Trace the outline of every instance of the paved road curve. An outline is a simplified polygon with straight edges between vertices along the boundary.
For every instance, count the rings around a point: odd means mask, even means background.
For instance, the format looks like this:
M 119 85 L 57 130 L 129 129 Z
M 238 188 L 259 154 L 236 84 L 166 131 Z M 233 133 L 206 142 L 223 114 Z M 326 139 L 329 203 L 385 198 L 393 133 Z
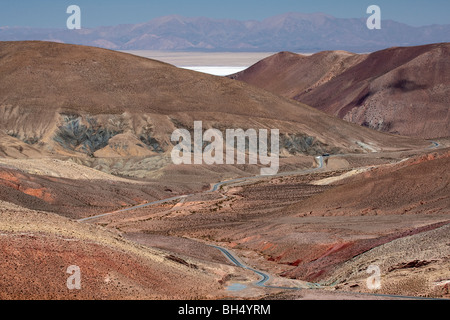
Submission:
M 218 246 L 214 245 L 210 245 L 210 246 L 219 250 L 234 264 L 238 267 L 246 269 L 251 271 L 260 276 L 260 280 L 254 283 L 257 286 L 265 288 L 281 289 L 286 290 L 301 290 L 306 288 L 296 287 L 284 287 L 270 286 L 265 284 L 271 279 L 270 275 L 259 270 L 254 269 L 246 265 L 242 262 L 238 258 L 225 248 Z M 308 287 L 313 287 L 317 286 L 316 284 L 308 283 Z
M 319 284 L 306 282 L 306 287 L 293 287 L 271 286 L 266 284 L 272 277 L 268 274 L 263 272 L 252 268 L 248 266 L 241 262 L 239 258 L 226 249 L 222 247 L 214 245 L 210 245 L 210 246 L 219 250 L 234 264 L 238 267 L 246 269 L 251 271 L 259 275 L 261 279 L 253 284 L 259 287 L 272 289 L 291 290 L 318 289 L 322 289 L 326 288 Z M 447 301 L 447 299 L 441 299 L 417 297 L 393 295 L 377 294 L 365 293 L 351 292 L 339 291 L 338 293 L 354 295 L 372 297 L 388 298 L 392 299 L 411 300 L 442 300 Z

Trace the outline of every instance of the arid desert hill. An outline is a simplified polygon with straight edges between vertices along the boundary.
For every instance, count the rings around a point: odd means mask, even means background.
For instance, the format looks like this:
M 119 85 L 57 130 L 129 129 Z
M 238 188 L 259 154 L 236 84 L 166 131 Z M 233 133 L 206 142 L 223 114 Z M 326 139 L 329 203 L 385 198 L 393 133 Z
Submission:
M 32 300 L 61 300 L 150 299 L 195 299 L 211 297 L 211 293 L 219 291 L 221 287 L 219 282 L 223 274 L 234 270 L 225 264 L 205 262 L 153 248 L 145 247 L 126 240 L 119 233 L 96 226 L 82 224 L 51 213 L 26 209 L 0 200 L 0 256 L 2 260 L 0 267 L 0 299 L 11 300 L 21 299 Z M 68 267 L 74 265 L 81 269 L 81 290 L 68 290 L 67 279 L 71 276 L 67 272 Z
M 417 214 L 448 213 L 450 204 L 450 188 L 449 184 L 450 176 L 448 169 L 450 162 L 450 151 L 442 152 L 442 154 L 437 153 L 419 156 L 388 167 L 372 168 L 358 175 L 350 176 L 344 180 L 331 183 L 335 188 L 297 204 L 292 207 L 303 215 L 331 216 L 392 215 Z
M 305 105 L 273 94 L 245 83 L 185 70 L 160 62 L 127 54 L 97 48 L 46 42 L 1 42 L 0 47 L 0 131 L 43 152 L 65 155 L 88 155 L 101 158 L 116 157 L 147 157 L 171 151 L 170 137 L 175 128 L 192 129 L 194 121 L 204 121 L 204 129 L 213 127 L 220 130 L 228 128 L 280 129 L 282 149 L 288 149 L 290 153 L 319 154 L 323 152 L 368 152 L 375 150 L 415 147 L 424 147 L 428 142 L 383 134 L 342 121 Z
M 373 252 L 380 252 L 384 270 L 409 265 L 418 266 L 429 263 L 424 283 L 432 285 L 433 290 L 422 287 L 412 294 L 397 287 L 386 293 L 448 297 L 448 222 L 449 138 L 432 141 L 383 133 L 348 122 L 298 102 L 242 82 L 181 69 L 164 63 L 104 49 L 46 42 L 0 42 L 0 261 L 0 299 L 263 299 L 293 289 L 316 287 L 318 281 L 338 281 L 346 289 L 363 280 L 350 272 L 374 261 Z M 193 122 L 202 120 L 205 128 L 280 129 L 281 175 L 261 178 L 257 167 L 249 165 L 174 165 L 170 158 L 172 131 L 177 128 L 193 129 Z M 69 290 L 67 267 L 76 265 L 82 270 L 81 291 Z M 324 157 L 322 168 L 312 157 L 325 152 L 333 153 Z M 237 267 L 230 255 L 251 268 Z M 339 290 L 323 282 L 321 290 Z M 262 274 L 270 287 L 259 286 Z M 401 279 L 413 279 L 423 268 Z M 411 255 L 412 248 L 426 251 Z
M 396 47 L 364 55 L 358 55 L 340 51 L 332 52 L 322 52 L 308 57 L 291 53 L 281 53 L 265 59 L 246 70 L 230 77 L 243 81 L 306 104 L 342 119 L 384 132 L 430 139 L 450 136 L 450 115 L 449 111 L 450 97 L 450 43 L 440 43 L 414 47 Z
M 285 51 L 273 55 L 258 62 L 249 68 L 228 77 L 245 82 L 285 97 L 293 99 L 300 93 L 310 91 L 327 82 L 356 64 L 364 60 L 366 56 L 344 51 L 325 51 L 310 55 L 304 55 Z
M 429 217 L 436 214 L 441 215 L 442 223 L 435 225 L 428 225 L 423 231 L 449 224 L 448 216 L 450 203 L 449 182 L 450 176 L 447 169 L 450 163 L 450 154 L 448 150 L 415 157 L 393 165 L 378 167 L 346 179 L 334 183 L 332 188 L 306 200 L 290 206 L 286 210 L 302 217 L 347 217 L 349 226 L 353 217 L 385 217 L 402 216 L 405 222 L 410 217 Z M 348 260 L 368 251 L 374 247 L 378 247 L 396 238 L 410 237 L 420 230 L 410 230 L 403 236 L 399 233 L 392 233 L 388 241 L 379 238 L 361 242 L 347 243 L 314 260 L 306 268 L 303 264 L 288 272 L 289 276 L 301 276 L 311 272 L 322 277 L 331 269 L 336 268 L 340 260 Z M 434 239 L 436 248 L 441 247 L 435 251 L 448 259 L 448 238 L 444 233 Z M 380 252 L 379 258 L 384 256 L 393 252 Z M 414 246 L 414 239 L 409 239 L 409 247 Z M 411 250 L 404 248 L 405 253 Z M 418 247 L 421 241 L 415 243 Z M 448 266 L 446 272 L 448 277 Z

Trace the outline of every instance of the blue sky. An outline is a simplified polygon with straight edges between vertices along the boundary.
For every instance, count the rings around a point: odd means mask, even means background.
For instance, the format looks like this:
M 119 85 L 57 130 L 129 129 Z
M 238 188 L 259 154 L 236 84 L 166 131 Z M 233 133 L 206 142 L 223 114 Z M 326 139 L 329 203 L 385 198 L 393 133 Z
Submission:
M 366 10 L 369 5 L 375 4 L 380 6 L 382 11 L 382 19 L 389 19 L 415 26 L 435 24 L 450 24 L 450 0 L 314 0 L 169 0 L 158 1 L 148 0 L 5 0 L 0 1 L 0 26 L 20 26 L 65 28 L 67 18 L 66 9 L 69 5 L 76 4 L 82 8 L 82 28 L 145 22 L 157 17 L 174 14 L 192 17 L 203 16 L 213 18 L 225 18 L 243 20 L 255 19 L 260 20 L 278 14 L 289 12 L 301 12 L 306 13 L 321 12 L 342 18 L 367 18 Z

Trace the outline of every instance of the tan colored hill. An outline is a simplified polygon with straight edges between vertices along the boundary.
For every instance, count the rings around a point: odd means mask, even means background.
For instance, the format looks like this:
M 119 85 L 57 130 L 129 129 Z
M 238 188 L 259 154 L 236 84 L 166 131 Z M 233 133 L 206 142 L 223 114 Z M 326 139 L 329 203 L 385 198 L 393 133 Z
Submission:
M 0 299 L 72 300 L 77 299 L 191 299 L 210 298 L 217 294 L 222 288 L 219 282 L 225 274 L 236 269 L 224 264 L 211 263 L 161 250 L 142 246 L 126 240 L 119 234 L 96 226 L 83 224 L 52 214 L 27 209 L 0 201 L 0 256 L 2 260 L 0 267 Z M 67 285 L 68 274 L 67 269 L 71 265 L 79 266 L 81 273 L 81 290 L 68 290 Z
M 236 79 L 250 83 L 286 97 L 295 99 L 341 119 L 384 132 L 426 138 L 449 137 L 450 133 L 449 105 L 450 101 L 450 43 L 442 43 L 415 47 L 396 47 L 380 51 L 367 55 L 357 55 L 339 52 L 324 52 L 308 57 L 292 54 L 282 53 L 268 58 L 235 76 Z
M 443 226 L 416 234 L 411 234 L 405 237 L 394 240 L 364 253 L 352 259 L 338 267 L 330 278 L 329 282 L 339 283 L 342 290 L 347 291 L 354 287 L 363 292 L 381 294 L 401 294 L 407 296 L 426 296 L 450 299 L 449 285 L 450 267 L 450 261 L 449 257 L 450 251 L 449 245 L 450 241 L 450 224 L 448 223 Z M 375 291 L 367 288 L 367 270 L 370 265 L 377 265 L 381 272 L 381 287 Z
M 3 158 L 17 159 L 20 158 L 31 158 L 42 157 L 43 153 L 39 150 L 28 144 L 18 139 L 8 135 L 6 133 L 0 132 L 0 157 Z
M 332 273 L 357 254 L 412 234 L 420 234 L 444 226 L 448 222 L 447 158 L 443 142 L 436 154 L 391 165 L 402 158 L 425 153 L 432 145 L 427 141 L 382 133 L 344 121 L 297 102 L 245 83 L 184 70 L 156 61 L 102 49 L 43 42 L 0 43 L 0 193 L 0 260 L 0 299 L 201 299 L 230 297 L 234 293 L 223 289 L 234 282 L 249 284 L 246 298 L 261 297 L 265 289 L 249 286 L 258 276 L 249 270 L 233 267 L 220 252 L 208 245 L 218 243 L 235 249 L 249 265 L 271 271 L 274 283 L 296 283 L 277 275 L 318 281 L 332 275 L 344 281 L 355 278 Z M 292 176 L 268 178 L 225 187 L 217 192 L 195 193 L 212 188 L 210 184 L 228 178 L 259 173 L 258 168 L 247 166 L 174 166 L 170 159 L 170 135 L 175 128 L 191 129 L 196 120 L 202 120 L 205 128 L 279 128 L 281 133 L 282 169 L 289 171 L 312 168 L 313 156 L 324 152 L 341 153 L 322 170 Z M 109 215 L 84 223 L 71 221 L 182 194 L 188 195 L 178 200 Z M 68 291 L 66 268 L 77 264 L 82 270 L 82 291 Z M 379 165 L 378 169 L 344 179 L 338 177 L 358 166 Z M 378 216 L 362 216 L 373 203 L 387 201 Z M 444 259 L 431 266 L 438 268 L 429 281 L 438 281 L 448 265 Z M 336 206 L 340 196 L 361 215 L 349 217 L 352 208 Z M 335 179 L 333 185 L 314 184 L 330 178 Z M 405 208 L 419 215 L 400 216 Z M 330 204 L 336 216 L 327 217 Z M 355 193 L 361 198 L 357 202 L 350 196 Z M 429 256 L 441 260 L 440 254 Z M 312 201 L 326 197 L 318 204 Z
M 121 180 L 96 170 L 85 168 L 85 175 L 91 174 L 91 178 L 76 177 L 68 178 L 53 177 L 48 175 L 32 174 L 16 169 L 20 164 L 11 163 L 8 167 L 0 166 L 0 199 L 26 208 L 56 213 L 74 219 L 80 219 L 96 213 L 110 212 L 124 207 L 136 205 L 163 198 L 169 198 L 173 192 L 185 192 L 178 186 L 169 182 L 159 184 L 155 183 L 138 183 L 131 181 Z M 78 168 L 73 164 L 65 163 L 60 168 L 65 172 L 74 173 L 82 168 Z M 42 160 L 34 162 L 37 168 Z M 171 192 L 163 191 L 170 188 Z
M 324 254 L 287 272 L 286 276 L 313 279 L 325 279 L 339 264 L 363 253 L 397 239 L 428 231 L 449 223 L 450 203 L 450 193 L 449 186 L 450 176 L 447 169 L 450 164 L 450 151 L 431 154 L 414 158 L 395 165 L 382 166 L 338 182 L 328 190 L 296 204 L 289 206 L 286 210 L 300 217 L 346 217 L 349 224 L 353 217 L 366 217 L 376 220 L 391 219 L 386 217 L 404 216 L 406 221 L 406 215 L 415 217 L 407 219 L 415 220 L 419 217 L 430 217 L 434 215 L 441 215 L 443 222 L 435 225 L 411 229 L 406 232 L 392 231 L 386 235 L 365 239 L 355 239 L 346 242 L 342 241 L 329 246 Z M 386 252 L 382 255 L 388 255 L 393 253 Z
M 377 150 L 426 146 L 426 142 L 385 135 L 338 120 L 305 105 L 285 99 L 241 82 L 180 69 L 164 63 L 127 54 L 97 48 L 44 42 L 1 42 L 0 47 L 0 131 L 42 151 L 59 155 L 80 156 L 87 155 L 104 158 L 147 157 L 155 153 L 164 154 L 171 150 L 170 134 L 177 128 L 192 129 L 194 120 L 203 120 L 205 129 L 212 127 L 222 130 L 226 128 L 278 128 L 281 134 L 281 149 L 288 153 L 319 154 L 325 152 L 369 152 L 372 148 Z
M 248 83 L 288 98 L 292 99 L 301 93 L 308 92 L 329 81 L 349 68 L 365 59 L 366 56 L 343 51 L 325 51 L 310 56 L 298 54 L 290 52 L 281 52 L 260 61 L 249 68 L 236 74 L 230 76 L 230 78 Z
M 443 213 L 449 213 L 450 199 L 450 174 L 448 170 L 450 163 L 450 152 L 446 151 L 443 155 L 433 154 L 423 156 L 409 160 L 388 168 L 383 167 L 370 170 L 337 183 L 337 187 L 302 202 L 291 208 L 303 215 L 335 216 L 340 215 L 349 216 L 358 215 L 416 214 Z
M 435 297 L 448 297 L 448 290 L 450 248 L 447 235 L 450 221 L 448 182 L 450 177 L 446 170 L 449 164 L 450 154 L 448 148 L 417 155 L 410 155 L 410 159 L 398 162 L 391 159 L 394 154 L 364 161 L 384 161 L 370 164 L 371 169 L 355 175 L 347 175 L 352 169 L 325 170 L 309 174 L 281 177 L 230 186 L 222 191 L 224 196 L 193 196 L 177 204 L 170 212 L 166 206 L 150 211 L 136 211 L 129 215 L 103 218 L 99 221 L 111 228 L 117 228 L 127 233 L 152 233 L 216 241 L 237 252 L 259 270 L 290 278 L 328 285 L 335 284 L 337 290 L 405 295 L 429 295 Z M 371 263 L 382 267 L 383 291 L 374 292 L 367 289 L 365 282 L 368 277 L 366 270 Z M 318 183 L 330 178 L 336 178 L 332 185 Z M 356 156 L 346 156 L 346 161 L 354 163 Z M 398 160 L 404 157 L 409 153 L 401 153 Z M 346 179 L 337 179 L 342 175 L 346 175 Z

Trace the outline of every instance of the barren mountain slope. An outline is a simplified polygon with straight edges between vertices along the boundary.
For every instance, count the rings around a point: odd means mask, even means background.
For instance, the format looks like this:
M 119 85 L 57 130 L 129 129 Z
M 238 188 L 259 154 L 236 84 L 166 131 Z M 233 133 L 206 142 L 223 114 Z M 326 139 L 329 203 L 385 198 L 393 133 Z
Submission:
M 449 188 L 450 174 L 448 170 L 450 163 L 450 151 L 441 155 L 433 154 L 422 156 L 388 168 L 376 168 L 337 183 L 338 186 L 291 207 L 295 211 L 302 215 L 346 215 L 371 215 L 449 213 L 450 209 L 450 192 Z
M 450 114 L 449 110 L 450 98 L 450 43 L 442 43 L 413 47 L 396 47 L 376 52 L 369 55 L 353 55 L 341 52 L 324 52 L 308 57 L 293 54 L 283 53 L 270 57 L 233 77 L 281 95 L 304 103 L 341 119 L 380 131 L 428 139 L 450 136 Z
M 449 286 L 450 268 L 450 223 L 436 229 L 398 239 L 375 248 L 360 255 L 338 267 L 330 278 L 330 282 L 345 284 L 341 289 L 348 290 L 353 286 L 363 292 L 387 294 L 399 294 L 407 296 L 426 296 L 446 298 L 450 298 Z M 379 267 L 381 273 L 380 288 L 375 291 L 367 289 L 367 271 L 370 265 L 375 265 Z
M 298 267 L 286 273 L 287 276 L 323 280 L 341 263 L 372 249 L 399 238 L 407 237 L 419 233 L 425 232 L 449 223 L 450 204 L 449 187 L 450 176 L 447 169 L 450 163 L 450 152 L 431 154 L 414 158 L 393 166 L 383 166 L 338 182 L 336 186 L 297 204 L 292 205 L 285 210 L 300 217 L 347 217 L 349 227 L 353 218 L 366 217 L 375 221 L 382 221 L 383 216 L 389 215 L 390 217 L 403 216 L 405 221 L 414 220 L 418 217 L 431 217 L 435 215 L 440 215 L 443 222 L 402 232 L 398 229 L 381 236 L 345 241 L 341 240 L 331 246 L 327 252 L 319 257 L 308 262 L 301 263 Z M 406 214 L 415 218 L 406 219 Z
M 53 214 L 29 210 L 0 201 L 0 254 L 2 262 L 0 266 L 0 299 L 7 299 L 138 299 L 192 299 L 210 297 L 221 290 L 220 280 L 225 273 L 232 271 L 230 266 L 196 260 L 164 251 L 141 246 L 124 239 L 121 235 L 96 226 L 81 224 Z M 79 266 L 81 274 L 81 290 L 68 290 L 66 283 L 70 276 L 67 272 L 68 266 Z
M 172 196 L 172 192 L 182 193 L 186 191 L 175 184 L 169 182 L 153 183 L 134 183 L 133 181 L 117 180 L 114 176 L 105 174 L 102 177 L 99 171 L 94 178 L 89 179 L 77 178 L 68 179 L 27 173 L 16 169 L 12 164 L 8 167 L 0 166 L 0 199 L 26 208 L 56 213 L 70 218 L 79 219 L 94 213 L 110 212 L 124 207 L 136 205 L 162 198 L 168 198 Z M 73 167 L 66 167 L 65 171 L 77 169 Z M 91 169 L 85 168 L 86 172 Z
M 393 48 L 377 52 L 370 55 L 363 61 L 329 82 L 311 92 L 298 95 L 295 99 L 313 106 L 321 110 L 345 120 L 375 129 L 398 134 L 428 138 L 446 137 L 450 136 L 450 44 L 445 43 L 418 47 L 398 48 Z
M 361 280 L 369 264 L 375 260 L 373 255 L 363 257 L 362 267 L 351 269 L 345 267 L 346 262 L 353 266 L 354 259 L 374 249 L 381 253 L 379 259 L 387 278 L 384 293 L 413 295 L 426 294 L 445 296 L 443 288 L 432 283 L 449 279 L 447 237 L 442 236 L 448 229 L 450 221 L 448 188 L 449 176 L 446 172 L 450 155 L 447 148 L 428 153 L 398 163 L 384 156 L 385 162 L 354 175 L 348 175 L 354 170 L 321 171 L 304 175 L 272 178 L 267 180 L 227 187 L 221 191 L 223 195 L 193 196 L 175 205 L 171 211 L 170 206 L 136 211 L 129 215 L 101 218 L 98 222 L 126 233 L 139 234 L 151 233 L 216 241 L 238 252 L 240 256 L 248 259 L 255 268 L 277 275 L 329 285 L 337 280 L 350 283 L 343 290 L 361 290 L 352 287 L 356 280 L 362 288 Z M 441 230 L 428 239 L 426 244 L 420 240 L 433 230 Z M 424 248 L 425 252 L 412 252 L 411 247 Z M 336 181 L 331 185 L 322 185 L 331 178 Z M 428 267 L 421 262 L 430 263 L 431 272 L 426 272 Z M 343 273 L 353 272 L 358 274 L 347 275 Z M 343 174 L 348 178 L 338 179 Z M 386 271 L 393 268 L 395 272 Z
M 319 154 L 325 152 L 368 152 L 372 148 L 377 150 L 426 146 L 426 142 L 381 134 L 334 118 L 302 104 L 285 99 L 244 83 L 181 69 L 159 62 L 126 54 L 96 48 L 45 42 L 2 42 L 0 46 L 0 129 L 5 133 L 41 150 L 61 155 L 88 155 L 99 158 L 118 157 L 146 157 L 171 151 L 170 135 L 177 128 L 192 129 L 194 121 L 204 121 L 204 129 L 212 127 L 222 130 L 226 128 L 280 129 L 281 149 L 290 153 Z
M 248 83 L 288 98 L 293 98 L 302 93 L 306 93 L 327 82 L 351 67 L 365 59 L 366 55 L 360 55 L 343 51 L 325 51 L 309 56 L 288 52 L 281 52 L 260 61 L 249 68 L 236 74 L 229 76 L 230 78 Z

